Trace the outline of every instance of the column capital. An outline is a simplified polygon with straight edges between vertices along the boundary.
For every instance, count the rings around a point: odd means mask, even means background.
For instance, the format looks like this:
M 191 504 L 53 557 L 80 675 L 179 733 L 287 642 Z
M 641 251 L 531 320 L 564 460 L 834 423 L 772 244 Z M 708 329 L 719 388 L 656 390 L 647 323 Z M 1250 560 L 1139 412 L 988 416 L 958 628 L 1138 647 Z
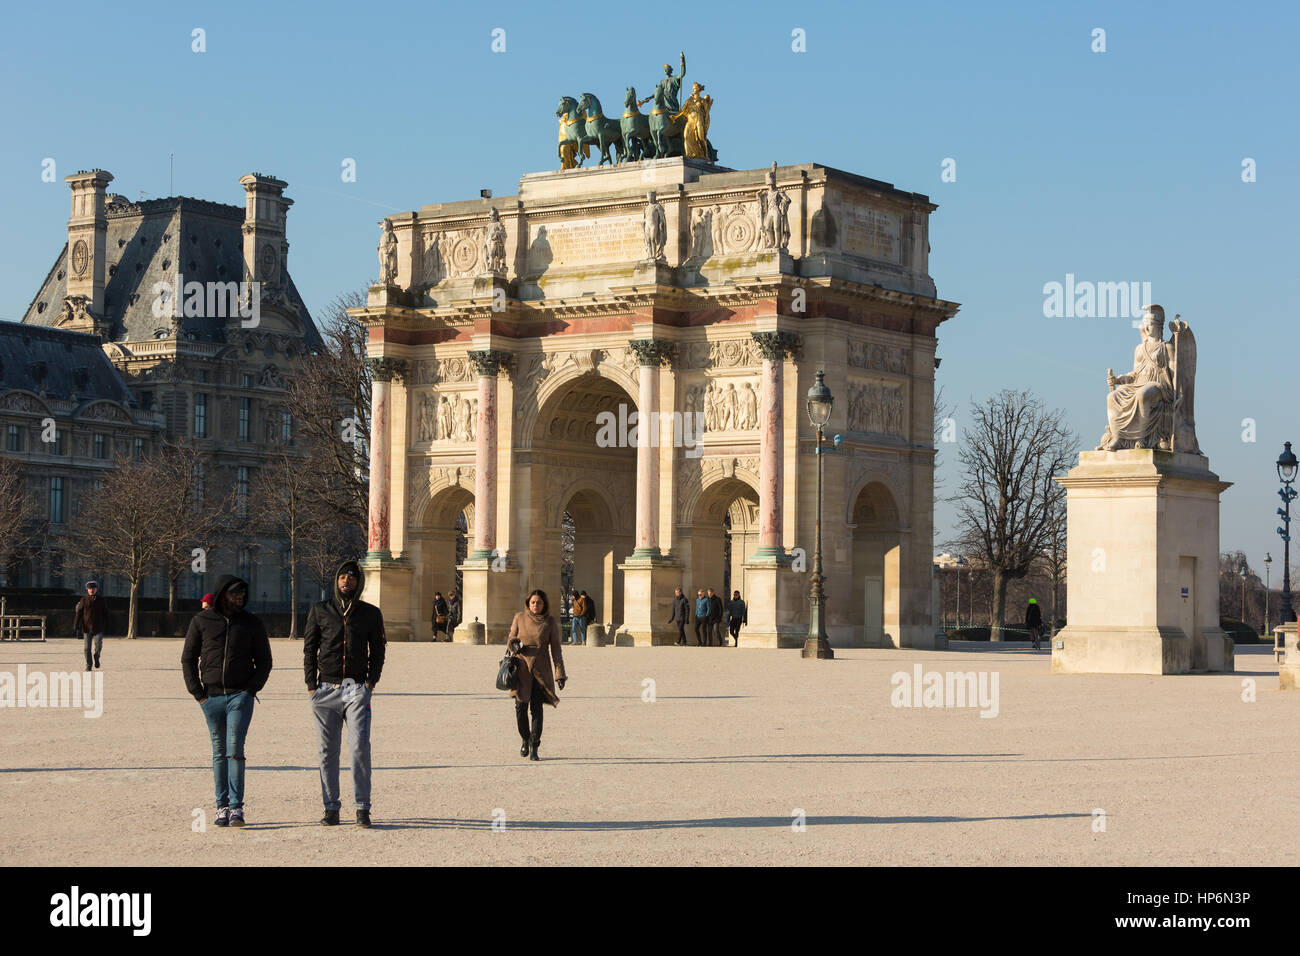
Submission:
M 496 377 L 502 369 L 509 370 L 513 365 L 513 355 L 509 352 L 497 349 L 467 351 L 467 358 L 474 366 L 480 377 Z
M 408 365 L 407 360 L 388 357 L 366 358 L 367 366 L 371 373 L 374 380 L 380 382 L 391 382 L 395 377 L 405 379 Z
M 637 356 L 639 366 L 671 366 L 677 357 L 677 344 L 666 340 L 652 339 L 641 339 L 629 340 L 629 346 Z
M 770 331 L 768 332 L 752 332 L 751 336 L 764 359 L 781 361 L 788 355 L 797 355 L 801 345 L 800 337 L 794 333 L 782 331 Z

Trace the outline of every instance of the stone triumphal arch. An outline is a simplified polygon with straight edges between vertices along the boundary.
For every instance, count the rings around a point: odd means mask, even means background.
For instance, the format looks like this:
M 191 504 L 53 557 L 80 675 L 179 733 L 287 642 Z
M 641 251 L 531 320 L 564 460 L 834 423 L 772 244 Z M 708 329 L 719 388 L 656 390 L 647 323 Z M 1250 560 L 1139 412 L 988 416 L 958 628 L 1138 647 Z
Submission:
M 740 589 L 749 606 L 748 646 L 800 646 L 807 634 L 807 599 L 815 523 L 816 456 L 803 398 L 820 368 L 836 399 L 827 434 L 844 438 L 825 458 L 823 545 L 830 640 L 834 645 L 931 646 L 932 428 L 936 328 L 959 308 L 937 297 L 928 270 L 928 198 L 816 163 L 737 172 L 689 158 L 524 175 L 517 196 L 430 205 L 385 219 L 380 247 L 381 279 L 353 315 L 368 326 L 373 386 L 368 596 L 381 604 L 392 639 L 429 639 L 431 595 L 463 577 L 465 621 L 483 621 L 490 642 L 503 642 L 512 616 L 534 586 L 559 598 L 566 527 L 575 583 L 597 599 L 599 621 L 634 643 L 672 643 L 677 630 L 668 623 L 674 586 Z M 457 533 L 469 535 L 467 556 L 457 565 Z

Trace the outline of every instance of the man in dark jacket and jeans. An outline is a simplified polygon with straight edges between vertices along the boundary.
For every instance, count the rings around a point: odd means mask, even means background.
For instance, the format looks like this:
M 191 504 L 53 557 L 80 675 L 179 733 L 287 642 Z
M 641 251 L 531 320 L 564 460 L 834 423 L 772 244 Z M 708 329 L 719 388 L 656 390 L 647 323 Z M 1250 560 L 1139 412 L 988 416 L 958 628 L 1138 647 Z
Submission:
M 74 615 L 74 630 L 84 636 L 84 650 L 86 671 L 92 670 L 92 661 L 94 667 L 99 668 L 104 632 L 107 626 L 108 615 L 107 602 L 99 593 L 97 581 L 91 580 L 86 583 L 86 595 L 78 602 Z
M 306 683 L 318 732 L 321 790 L 326 813 L 320 823 L 331 826 L 339 824 L 339 761 L 343 723 L 348 725 L 357 824 L 370 828 L 371 766 L 370 733 L 372 692 L 380 677 L 384 661 L 386 641 L 382 614 L 378 608 L 360 600 L 365 581 L 357 561 L 345 561 L 336 572 L 334 596 L 311 607 L 304 632 L 304 662 Z
M 266 685 L 272 666 L 271 649 L 264 626 L 257 617 L 245 609 L 248 593 L 246 581 L 226 574 L 218 580 L 214 607 L 202 610 L 190 622 L 180 660 L 187 690 L 200 704 L 211 738 L 217 811 L 215 826 L 244 826 L 245 740 L 252 717 L 256 694 Z
M 675 590 L 673 602 L 673 608 L 669 623 L 677 623 L 679 636 L 674 646 L 685 646 L 687 642 L 685 630 L 686 626 L 689 622 L 689 602 L 679 585 Z
M 710 612 L 708 627 L 711 636 L 716 636 L 718 646 L 725 646 L 723 630 L 724 603 L 720 595 L 716 594 L 712 588 L 707 588 L 707 595 L 709 600 Z

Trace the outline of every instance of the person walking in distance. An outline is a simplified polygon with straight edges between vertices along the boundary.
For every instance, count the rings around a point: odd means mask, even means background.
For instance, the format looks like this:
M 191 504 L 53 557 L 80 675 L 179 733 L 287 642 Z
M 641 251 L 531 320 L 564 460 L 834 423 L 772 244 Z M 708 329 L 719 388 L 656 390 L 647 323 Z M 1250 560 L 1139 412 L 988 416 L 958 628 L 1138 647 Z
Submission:
M 570 643 L 574 645 L 581 643 L 585 640 L 585 635 L 587 608 L 587 603 L 582 593 L 575 589 L 572 594 L 571 613 L 571 636 Z
M 1041 610 L 1035 598 L 1030 598 L 1027 607 L 1025 619 L 1025 625 L 1031 637 L 1033 650 L 1041 650 L 1042 621 Z
M 739 591 L 734 590 L 732 599 L 728 603 L 726 607 L 728 629 L 732 639 L 734 648 L 739 646 L 739 632 L 742 625 L 747 625 L 747 607 Z
M 107 600 L 100 595 L 97 581 L 91 580 L 86 583 L 86 594 L 78 601 L 74 614 L 74 631 L 82 635 L 86 671 L 92 671 L 92 666 L 99 669 L 104 635 L 108 619 Z
M 709 623 L 712 634 L 710 640 L 715 636 L 718 646 L 724 646 L 723 628 L 724 606 L 721 596 L 715 593 L 712 588 L 707 588 L 707 594 L 710 604 Z
M 697 589 L 697 596 L 695 610 L 695 634 L 698 646 L 708 646 L 710 624 L 711 604 L 703 589 Z
M 678 633 L 678 638 L 675 642 L 675 646 L 684 646 L 688 644 L 685 631 L 686 626 L 689 621 L 689 602 L 679 585 L 675 590 L 674 594 L 672 612 L 668 623 L 677 623 Z
M 437 642 L 443 639 L 438 634 L 447 634 L 449 608 L 440 591 L 436 591 L 433 600 L 433 615 L 432 619 L 433 641 Z
M 522 741 L 520 755 L 534 761 L 539 760 L 538 750 L 543 732 L 543 705 L 558 706 L 559 700 L 556 685 L 563 690 L 567 680 L 562 653 L 559 621 L 548 613 L 549 605 L 545 591 L 536 588 L 528 596 L 524 610 L 516 613 L 511 623 L 507 644 L 508 650 L 518 656 L 520 661 L 518 686 L 510 693 L 515 702 L 517 728 Z
M 586 612 L 584 616 L 584 626 L 582 643 L 586 644 L 586 634 L 587 630 L 596 619 L 597 613 L 596 601 L 584 589 L 581 593 L 586 606 Z
M 199 702 L 211 737 L 213 773 L 217 806 L 215 826 L 244 827 L 245 741 L 252 717 L 257 693 L 265 686 L 272 668 L 272 654 L 264 625 L 255 615 L 245 609 L 248 590 L 245 580 L 226 574 L 218 580 L 214 607 L 200 611 L 191 621 L 184 641 L 181 665 L 188 692 Z
M 304 667 L 307 690 L 318 733 L 321 790 L 325 813 L 320 823 L 330 827 L 339 824 L 339 761 L 343 724 L 348 726 L 353 788 L 357 825 L 368 829 L 371 825 L 371 695 L 380 678 L 385 658 L 386 638 L 382 613 L 377 607 L 360 600 L 365 581 L 357 561 L 348 560 L 338 566 L 333 597 L 311 607 L 304 632 Z
M 455 630 L 461 622 L 463 614 L 461 602 L 457 591 L 453 589 L 449 593 L 447 601 L 448 612 L 447 627 L 447 641 L 453 640 Z

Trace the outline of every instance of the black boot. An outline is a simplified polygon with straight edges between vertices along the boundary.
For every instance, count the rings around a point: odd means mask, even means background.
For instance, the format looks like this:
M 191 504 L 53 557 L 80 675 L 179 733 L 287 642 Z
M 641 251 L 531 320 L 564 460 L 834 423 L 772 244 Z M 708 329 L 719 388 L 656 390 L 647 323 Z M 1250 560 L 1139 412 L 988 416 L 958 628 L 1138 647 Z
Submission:
M 356 821 L 358 826 L 362 828 L 371 828 L 372 824 L 369 811 L 368 809 L 362 809 L 358 808 L 356 811 Z
M 339 810 L 326 810 L 324 815 L 320 822 L 322 825 L 331 826 L 337 826 L 339 823 Z
M 530 750 L 530 743 L 528 738 L 523 738 L 520 750 L 520 757 L 528 757 Z
M 532 761 L 537 761 L 540 759 L 538 753 L 539 741 L 533 741 L 530 746 L 529 759 Z

